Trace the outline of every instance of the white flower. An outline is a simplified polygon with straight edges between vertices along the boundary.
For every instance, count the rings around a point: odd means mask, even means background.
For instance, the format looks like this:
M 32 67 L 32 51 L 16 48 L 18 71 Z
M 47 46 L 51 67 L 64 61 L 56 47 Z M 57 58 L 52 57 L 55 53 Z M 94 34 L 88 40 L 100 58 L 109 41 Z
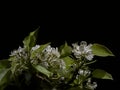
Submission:
M 93 55 L 92 52 L 88 52 L 87 54 L 86 52 L 85 58 L 89 60 L 92 60 L 93 59 Z
M 83 41 L 82 41 L 79 46 L 77 43 L 71 45 L 73 45 L 73 49 L 72 52 L 74 53 L 75 57 L 81 59 L 81 57 L 84 57 L 88 60 L 92 60 L 93 58 L 92 49 L 91 48 L 92 44 L 89 44 L 87 47 L 87 42 Z
M 34 50 L 33 51 L 38 49 L 40 46 L 41 45 L 37 45 L 31 48 L 33 49 L 30 50 Z
M 60 57 L 60 53 L 58 52 L 58 48 L 54 48 L 49 45 L 48 47 L 47 45 L 47 49 L 46 47 L 44 51 L 43 49 L 43 53 L 47 54 L 45 55 L 48 56 L 50 55 L 51 57 L 53 55 L 59 58 Z
M 65 80 L 65 77 L 62 77 L 59 79 L 64 80 Z
M 91 78 L 89 78 L 87 83 L 86 84 L 87 88 L 93 90 L 97 87 L 97 83 L 95 82 L 91 83 Z
M 61 58 L 60 63 L 60 67 L 61 69 L 65 69 L 66 68 L 66 64 L 65 63 Z
M 22 59 L 27 60 L 28 59 L 28 55 L 25 50 L 26 49 L 19 46 L 20 47 L 16 50 L 15 50 L 12 52 L 11 53 L 9 56 L 13 56 L 17 58 L 15 59 L 18 60 Z
M 76 79 L 79 79 L 79 75 L 76 75 Z
M 92 73 L 90 72 L 92 71 L 88 70 L 79 69 L 78 74 L 84 76 L 88 76 Z
M 19 54 L 21 57 L 21 53 L 24 52 L 24 48 L 23 48 L 19 46 L 19 48 L 18 49 L 13 51 L 14 52 L 11 52 L 10 56 L 14 56 Z
M 84 71 L 85 70 L 79 69 L 78 73 L 81 75 L 83 75 Z

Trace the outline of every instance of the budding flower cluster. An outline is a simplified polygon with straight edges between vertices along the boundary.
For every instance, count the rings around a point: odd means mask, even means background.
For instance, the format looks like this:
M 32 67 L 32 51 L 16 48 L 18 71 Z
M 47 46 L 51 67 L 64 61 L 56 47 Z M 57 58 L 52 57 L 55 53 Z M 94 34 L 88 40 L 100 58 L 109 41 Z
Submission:
M 61 57 L 61 53 L 58 49 L 57 47 L 55 48 L 50 46 L 52 45 L 49 45 L 42 49 L 42 51 L 38 51 L 41 50 L 42 46 L 40 45 L 36 45 L 31 48 L 30 52 L 27 52 L 25 48 L 19 47 L 16 51 L 15 49 L 12 53 L 11 51 L 10 57 L 13 57 L 10 59 L 12 62 L 12 69 L 14 68 L 16 70 L 16 74 L 18 71 L 19 73 L 29 68 L 27 65 L 29 64 L 27 63 L 30 63 L 34 65 L 40 65 L 45 68 L 49 70 L 54 73 L 56 73 L 60 71 L 68 72 L 70 70 L 66 69 L 66 64 L 64 59 L 62 58 Z M 86 45 L 88 44 L 84 41 L 82 41 L 79 46 L 77 43 L 72 44 L 73 47 L 71 51 L 75 57 L 77 59 L 74 61 L 79 60 L 77 61 L 82 60 L 86 60 L 90 61 L 92 60 L 94 55 L 92 54 L 92 50 L 91 48 L 92 44 Z M 79 68 L 78 72 L 76 76 L 76 80 L 82 81 L 80 80 L 78 79 L 81 79 L 83 77 L 88 77 L 91 73 L 92 72 L 88 69 L 85 69 Z M 86 87 L 88 87 L 93 90 L 97 87 L 97 84 L 95 83 L 91 84 L 91 82 L 89 79 L 87 83 L 86 82 Z M 62 76 L 60 77 L 59 78 L 59 82 L 64 81 L 66 77 Z M 75 64 L 74 69 L 76 69 L 77 65 L 77 63 L 73 63 L 73 65 Z M 80 61 L 79 63 L 81 63 Z M 16 66 L 17 65 L 19 66 Z M 79 83 L 80 85 L 80 82 Z

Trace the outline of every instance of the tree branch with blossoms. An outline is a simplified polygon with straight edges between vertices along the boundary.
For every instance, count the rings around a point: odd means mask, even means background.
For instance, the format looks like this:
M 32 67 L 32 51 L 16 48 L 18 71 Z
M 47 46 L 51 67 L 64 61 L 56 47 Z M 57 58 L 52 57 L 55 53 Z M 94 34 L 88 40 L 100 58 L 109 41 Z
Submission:
M 10 86 L 14 86 L 20 88 L 20 90 L 24 90 L 25 87 L 32 87 L 34 81 L 36 84 L 34 90 L 95 90 L 97 87 L 97 82 L 93 81 L 93 78 L 104 79 L 108 79 L 113 80 L 112 75 L 104 70 L 91 68 L 90 65 L 96 62 L 98 60 L 94 60 L 95 55 L 96 56 L 101 57 L 114 56 L 112 52 L 106 47 L 104 45 L 98 44 L 89 44 L 88 45 L 86 41 L 82 41 L 79 43 L 73 43 L 72 45 L 68 45 L 67 42 L 59 47 L 52 47 L 49 43 L 41 45 L 37 45 L 36 42 L 36 36 L 38 32 L 37 33 L 38 29 L 32 32 L 23 40 L 23 47 L 20 47 L 16 50 L 12 51 L 9 58 L 4 60 L 0 60 L 0 90 L 6 90 L 4 89 Z

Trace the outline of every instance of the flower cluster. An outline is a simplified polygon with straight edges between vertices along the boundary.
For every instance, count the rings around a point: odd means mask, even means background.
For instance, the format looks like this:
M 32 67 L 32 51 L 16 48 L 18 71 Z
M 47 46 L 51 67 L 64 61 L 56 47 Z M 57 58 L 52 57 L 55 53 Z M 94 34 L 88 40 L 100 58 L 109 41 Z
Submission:
M 51 47 L 51 45 L 49 45 L 46 47 L 40 52 L 39 53 L 39 49 L 42 47 L 40 45 L 36 45 L 32 47 L 30 51 L 31 55 L 29 55 L 28 54 L 25 49 L 26 48 L 23 48 L 19 47 L 18 49 L 13 51 L 10 55 L 12 58 L 9 59 L 12 60 L 11 69 L 11 70 L 15 70 L 13 72 L 18 74 L 27 69 L 29 69 L 28 64 L 29 62 L 34 65 L 40 65 L 45 68 L 49 70 L 54 73 L 61 72 L 59 73 L 64 73 L 60 71 L 68 72 L 68 70 L 66 68 L 66 64 L 64 60 L 64 58 L 60 58 L 60 55 L 61 57 L 59 50 L 58 52 L 58 48 Z M 81 60 L 87 59 L 88 60 L 92 60 L 93 58 L 92 50 L 91 48 L 92 44 L 91 44 L 87 46 L 87 43 L 84 41 L 82 41 L 79 46 L 77 43 L 73 44 L 71 45 L 73 45 L 72 50 L 71 50 L 74 55 L 77 61 L 78 59 L 81 63 Z M 82 82 L 80 82 L 82 80 L 83 77 L 87 77 L 91 75 L 91 71 L 88 69 L 80 69 L 83 67 L 79 68 L 78 72 L 76 76 L 76 80 L 78 80 L 80 81 L 79 82 L 75 84 L 79 84 Z M 86 84 L 87 87 L 92 88 L 92 90 L 94 90 L 95 89 L 97 85 L 89 84 L 91 83 L 89 79 L 88 80 Z M 60 78 L 64 78 L 63 80 L 66 78 L 62 75 L 61 74 Z M 32 56 L 33 52 L 34 54 L 34 56 Z M 77 68 L 77 66 L 74 67 Z M 28 60 L 29 59 L 31 60 Z M 81 79 L 81 80 L 80 80 L 79 79 Z
M 39 64 L 48 69 L 53 68 L 57 68 L 57 67 L 61 69 L 65 69 L 65 64 L 63 60 L 61 59 L 60 58 L 60 51 L 59 53 L 58 48 L 54 48 L 49 45 L 40 53 L 36 53 L 34 57 L 35 58 L 31 58 L 31 61 L 33 64 Z M 40 48 L 40 45 L 36 45 L 35 47 L 32 47 L 32 52 L 35 52 L 35 50 L 38 51 L 36 50 Z M 38 63 L 39 62 L 36 63 L 36 59 L 40 62 Z
M 81 41 L 80 44 L 76 43 L 71 44 L 73 45 L 68 45 L 66 42 L 65 44 L 58 47 L 52 47 L 49 43 L 41 45 L 36 45 L 35 41 L 36 41 L 35 37 L 36 31 L 32 32 L 31 32 L 29 36 L 25 38 L 23 42 L 24 46 L 23 47 L 19 47 L 18 49 L 11 52 L 10 56 L 6 61 L 6 66 L 3 67 L 2 62 L 1 60 L 0 65 L 0 90 L 4 90 L 4 88 L 8 85 L 10 85 L 8 82 L 10 82 L 15 83 L 11 85 L 15 85 L 18 85 L 18 87 L 22 87 L 22 83 L 27 82 L 27 86 L 31 86 L 30 82 L 36 77 L 38 81 L 37 80 L 39 86 L 35 86 L 42 90 L 77 90 L 75 89 L 84 90 L 95 90 L 97 86 L 97 82 L 93 82 L 92 78 L 107 79 L 112 79 L 111 75 L 105 71 L 100 69 L 94 69 L 89 66 L 89 64 L 95 63 L 94 56 L 114 56 L 110 50 L 104 46 L 99 44 L 89 44 L 88 45 L 86 41 Z M 2 81 L 1 77 L 5 78 L 6 81 Z M 19 77 L 24 77 L 24 79 Z M 5 69 L 6 73 L 4 71 Z

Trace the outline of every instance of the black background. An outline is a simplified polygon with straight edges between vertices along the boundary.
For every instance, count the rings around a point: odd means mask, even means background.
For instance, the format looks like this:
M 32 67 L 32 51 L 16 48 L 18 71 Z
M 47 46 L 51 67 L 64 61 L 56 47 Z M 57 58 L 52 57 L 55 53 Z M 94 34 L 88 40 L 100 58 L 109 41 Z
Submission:
M 42 6 L 42 3 L 35 5 L 37 4 L 28 4 L 22 5 L 18 3 L 18 4 L 11 5 L 7 5 L 1 8 L 0 23 L 0 59 L 8 58 L 8 56 L 12 50 L 18 48 L 18 46 L 22 46 L 22 41 L 29 33 L 30 32 L 34 30 L 40 26 L 39 34 L 37 43 L 40 44 L 51 42 L 53 46 L 58 46 L 62 44 L 66 41 L 70 44 L 71 43 L 83 41 L 83 40 L 88 42 L 89 43 L 97 43 L 102 44 L 108 47 L 115 55 L 115 57 L 100 58 L 100 59 L 96 64 L 94 67 L 100 68 L 105 70 L 112 74 L 114 79 L 113 81 L 107 80 L 98 80 L 98 89 L 102 90 L 106 89 L 110 89 L 115 90 L 119 89 L 119 84 L 120 78 L 119 80 L 120 73 L 120 69 L 119 71 L 120 65 L 120 55 L 119 30 L 120 30 L 119 23 L 120 20 L 119 15 L 119 11 L 117 5 L 108 4 L 102 5 L 100 5 L 96 4 L 95 6 L 91 5 L 87 6 L 87 5 L 80 6 L 83 4 L 64 4 L 46 4 Z M 30 6 L 25 6 L 28 5 Z

